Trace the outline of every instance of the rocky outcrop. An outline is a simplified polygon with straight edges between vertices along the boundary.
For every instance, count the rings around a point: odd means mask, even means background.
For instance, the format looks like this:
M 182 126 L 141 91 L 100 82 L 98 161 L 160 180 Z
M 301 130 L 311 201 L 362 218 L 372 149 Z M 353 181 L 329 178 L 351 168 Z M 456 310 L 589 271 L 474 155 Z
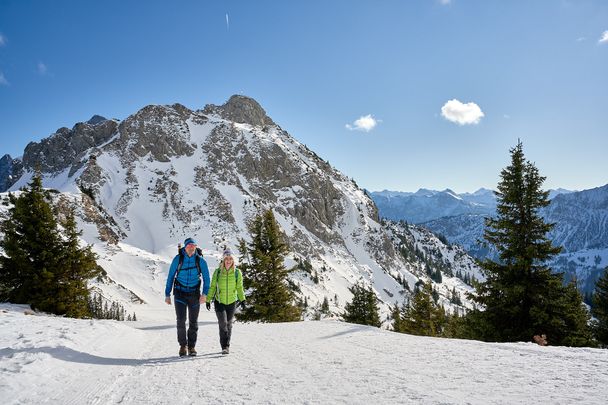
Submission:
M 78 123 L 71 129 L 64 127 L 60 128 L 53 135 L 39 142 L 30 142 L 25 149 L 23 159 L 23 165 L 26 170 L 34 170 L 37 164 L 44 173 L 58 173 L 72 166 L 71 175 L 83 165 L 87 158 L 83 153 L 93 147 L 99 146 L 106 142 L 116 133 L 118 125 L 117 121 L 111 120 L 105 120 L 95 124 L 84 122 Z
M 288 215 L 293 216 L 311 233 L 328 243 L 337 241 L 341 238 L 333 228 L 337 221 L 337 217 L 343 213 L 341 202 L 341 194 L 332 183 L 333 169 L 315 155 L 310 154 L 309 158 L 314 160 L 324 170 L 302 169 L 299 159 L 292 156 L 291 151 L 272 142 L 264 142 L 264 137 L 247 139 L 241 131 L 229 124 L 220 124 L 212 130 L 203 148 L 207 161 L 207 174 L 196 176 L 201 179 L 211 179 L 211 175 L 217 181 L 235 184 L 245 192 L 252 193 L 261 203 L 275 205 L 285 203 Z M 249 190 L 245 191 L 240 178 L 247 180 Z M 281 138 L 290 139 L 288 134 L 278 130 Z M 226 219 L 232 221 L 228 206 L 225 213 Z M 205 186 L 210 192 L 210 197 L 216 194 L 211 192 L 212 186 Z M 302 147 L 298 146 L 302 154 L 309 153 Z
M 267 116 L 265 111 L 255 99 L 240 95 L 233 95 L 223 106 L 207 105 L 203 111 L 206 114 L 216 114 L 227 120 L 239 123 L 243 123 L 255 126 L 274 125 L 274 122 Z
M 85 123 L 92 125 L 96 125 L 103 122 L 107 120 L 105 117 L 99 115 L 95 115 Z
M 6 154 L 0 160 L 0 192 L 5 192 L 8 188 L 7 186 L 10 180 L 10 177 L 12 173 L 12 164 L 13 160 L 10 155 Z
M 124 164 L 130 164 L 135 159 L 141 158 L 150 154 L 150 158 L 162 162 L 169 162 L 172 157 L 185 155 L 191 156 L 195 148 L 190 142 L 190 134 L 186 120 L 190 117 L 192 111 L 179 104 L 171 106 L 149 105 L 122 121 L 118 129 L 120 134 L 119 138 L 111 144 L 111 149 L 120 153 Z
M 22 165 L 20 159 L 13 159 L 10 155 L 6 154 L 0 160 L 0 192 L 3 192 L 9 189 L 14 182 L 21 176 L 22 172 Z

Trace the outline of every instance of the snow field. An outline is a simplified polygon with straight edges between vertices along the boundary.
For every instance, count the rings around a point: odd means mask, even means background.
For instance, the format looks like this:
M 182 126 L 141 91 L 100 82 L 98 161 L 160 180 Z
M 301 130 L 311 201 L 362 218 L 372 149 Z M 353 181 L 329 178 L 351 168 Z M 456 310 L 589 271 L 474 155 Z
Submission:
M 370 403 L 489 404 L 558 403 L 603 404 L 608 396 L 608 350 L 542 347 L 527 343 L 501 344 L 411 336 L 368 327 L 331 321 L 272 324 L 235 324 L 230 356 L 219 355 L 218 331 L 214 314 L 203 309 L 199 321 L 198 357 L 178 359 L 173 309 L 169 306 L 157 307 L 156 320 L 144 322 L 127 322 L 76 320 L 41 315 L 25 316 L 22 306 L 0 304 L 0 398 L 3 404 L 75 403 L 100 404 L 127 403 L 131 404 L 256 403 Z

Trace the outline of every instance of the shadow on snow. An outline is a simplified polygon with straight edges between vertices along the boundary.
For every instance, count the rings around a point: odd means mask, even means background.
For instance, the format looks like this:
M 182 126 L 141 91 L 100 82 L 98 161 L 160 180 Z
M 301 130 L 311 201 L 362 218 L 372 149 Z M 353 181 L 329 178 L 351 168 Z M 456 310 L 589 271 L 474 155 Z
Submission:
M 222 357 L 221 352 L 204 353 L 197 356 L 188 356 L 181 358 L 176 355 L 168 357 L 154 358 L 131 359 L 127 358 L 115 358 L 98 356 L 87 353 L 74 350 L 66 347 L 61 346 L 59 347 L 42 347 L 36 348 L 14 349 L 8 348 L 0 349 L 0 359 L 11 358 L 15 355 L 21 353 L 32 353 L 30 354 L 44 353 L 48 354 L 57 359 L 69 362 L 88 364 L 124 366 L 155 366 L 183 361 L 194 361 L 198 359 L 205 359 Z

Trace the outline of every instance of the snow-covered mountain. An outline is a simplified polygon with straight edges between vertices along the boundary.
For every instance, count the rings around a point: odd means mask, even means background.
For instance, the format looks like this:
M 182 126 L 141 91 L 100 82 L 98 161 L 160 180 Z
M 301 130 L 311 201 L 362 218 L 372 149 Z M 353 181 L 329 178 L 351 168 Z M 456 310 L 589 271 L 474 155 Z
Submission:
M 263 209 L 272 209 L 290 246 L 287 265 L 301 268 L 290 276 L 300 297 L 313 306 L 328 297 L 332 311 L 337 314 L 352 295 L 347 288 L 359 281 L 373 285 L 385 314 L 389 305 L 403 300 L 418 281 L 428 279 L 429 267 L 442 262 L 441 269 L 450 269 L 435 286 L 440 295 L 440 302 L 452 310 L 451 291 L 458 291 L 462 297 L 470 288 L 459 279 L 450 275 L 478 272 L 469 258 L 447 254 L 448 247 L 436 238 L 412 236 L 427 234 L 417 227 L 380 222 L 376 206 L 365 191 L 275 124 L 255 100 L 242 96 L 234 96 L 222 106 L 208 105 L 202 110 L 191 110 L 179 104 L 168 106 L 150 105 L 121 121 L 99 117 L 58 131 L 40 142 L 32 142 L 26 148 L 22 159 L 10 161 L 14 170 L 10 172 L 10 190 L 16 190 L 30 181 L 36 164 L 43 170 L 44 186 L 60 190 L 59 203 L 77 205 L 85 242 L 92 243 L 108 276 L 95 286 L 108 298 L 130 303 L 129 311 L 136 310 L 139 317 L 147 310 L 139 304 L 162 303 L 162 292 L 169 262 L 175 253 L 177 243 L 190 235 L 197 239 L 211 267 L 216 266 L 224 246 L 236 248 L 239 238 L 247 237 L 247 222 Z M 409 247 L 426 238 L 425 258 L 408 253 Z
M 441 191 L 421 189 L 414 193 L 410 192 L 389 191 L 371 192 L 370 195 L 378 207 L 381 217 L 397 221 L 404 220 L 413 223 L 423 223 L 445 217 L 464 215 L 488 215 L 493 214 L 496 208 L 496 200 L 493 190 L 482 188 L 472 193 L 456 193 L 449 189 Z M 549 199 L 552 199 L 558 195 L 572 193 L 568 190 L 560 188 L 550 191 Z
M 563 251 L 551 265 L 557 271 L 563 272 L 571 277 L 576 276 L 583 290 L 590 291 L 594 288 L 595 283 L 601 272 L 608 264 L 608 185 L 596 188 L 577 192 L 561 193 L 553 198 L 548 206 L 540 211 L 547 222 L 555 223 L 555 227 L 549 235 L 555 245 L 563 247 Z M 444 236 L 452 243 L 462 246 L 470 253 L 478 257 L 492 256 L 496 252 L 491 252 L 476 242 L 482 239 L 484 226 L 484 215 L 477 215 L 468 214 L 456 216 L 439 218 L 421 225 Z
M 403 220 L 413 223 L 421 223 L 447 216 L 452 216 L 464 214 L 489 214 L 495 211 L 496 202 L 492 191 L 482 188 L 473 193 L 466 193 L 458 194 L 449 189 L 440 191 L 421 189 L 414 193 L 388 191 L 372 192 L 371 195 L 379 210 L 381 216 L 393 220 Z

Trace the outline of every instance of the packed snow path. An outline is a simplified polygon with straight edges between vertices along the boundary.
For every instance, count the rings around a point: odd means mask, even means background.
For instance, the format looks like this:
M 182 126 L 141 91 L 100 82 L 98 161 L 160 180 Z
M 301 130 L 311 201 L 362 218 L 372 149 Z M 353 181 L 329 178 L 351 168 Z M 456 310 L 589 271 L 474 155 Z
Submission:
M 0 403 L 108 404 L 281 403 L 439 403 L 506 404 L 540 402 L 603 404 L 608 396 L 608 350 L 541 347 L 531 344 L 490 344 L 471 341 L 417 337 L 385 331 L 374 328 L 329 321 L 280 324 L 235 324 L 230 356 L 219 355 L 218 332 L 214 314 L 203 309 L 199 328 L 198 357 L 180 359 L 177 355 L 176 333 L 170 307 L 157 309 L 159 321 L 120 322 L 76 320 L 44 316 L 25 316 L 21 307 L 2 304 L 0 308 Z M 152 319 L 152 311 L 145 316 Z

